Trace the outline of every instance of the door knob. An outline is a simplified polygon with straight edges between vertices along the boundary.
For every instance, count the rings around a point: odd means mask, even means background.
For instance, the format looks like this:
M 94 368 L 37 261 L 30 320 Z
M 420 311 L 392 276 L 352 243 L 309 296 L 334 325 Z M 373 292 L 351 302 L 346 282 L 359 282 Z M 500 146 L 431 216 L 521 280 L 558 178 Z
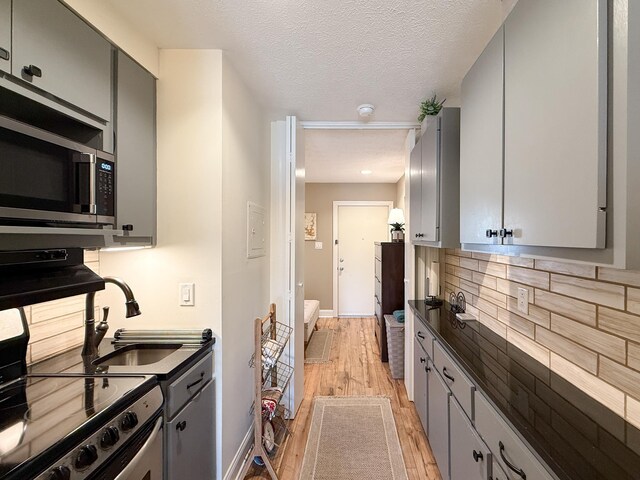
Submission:
M 344 267 L 339 267 L 339 271 L 343 271 L 344 269 Z
M 298 282 L 297 286 L 301 288 L 304 286 L 304 282 Z

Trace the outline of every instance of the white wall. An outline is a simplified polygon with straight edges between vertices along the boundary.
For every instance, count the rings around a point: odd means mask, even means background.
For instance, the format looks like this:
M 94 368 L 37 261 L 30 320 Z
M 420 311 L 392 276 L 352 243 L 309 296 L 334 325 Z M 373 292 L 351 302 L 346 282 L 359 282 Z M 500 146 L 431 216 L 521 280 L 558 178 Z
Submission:
M 253 370 L 248 367 L 247 362 L 253 351 L 253 331 L 255 318 L 265 316 L 268 312 L 269 302 L 269 256 L 247 259 L 247 202 L 251 201 L 269 210 L 270 174 L 269 124 L 260 106 L 223 54 L 222 83 L 222 147 L 223 157 L 222 180 L 222 223 L 223 227 L 222 262 L 222 302 L 224 342 L 222 346 L 224 373 L 222 404 L 224 415 L 222 434 L 223 443 L 222 460 L 225 472 L 250 426 L 252 418 L 249 414 L 253 392 Z
M 101 0 L 64 0 L 64 2 L 108 38 L 158 78 L 159 72 L 159 53 L 157 45 L 151 40 L 140 34 L 138 28 L 126 21 L 112 9 L 108 3 Z
M 269 301 L 269 256 L 246 259 L 247 202 L 251 201 L 269 209 L 269 162 L 268 123 L 262 110 L 220 50 L 161 50 L 158 89 L 158 239 L 157 248 L 124 252 L 101 252 L 102 274 L 122 276 L 131 286 L 140 304 L 143 315 L 125 320 L 122 294 L 111 285 L 102 297 L 103 304 L 112 306 L 111 332 L 118 328 L 212 328 L 216 337 L 216 403 L 218 478 L 223 478 L 250 426 L 249 410 L 252 402 L 252 371 L 247 365 L 253 346 L 253 319 L 267 314 Z M 178 307 L 178 286 L 179 282 L 195 282 L 195 307 Z M 198 75 L 189 74 L 193 65 L 198 65 Z

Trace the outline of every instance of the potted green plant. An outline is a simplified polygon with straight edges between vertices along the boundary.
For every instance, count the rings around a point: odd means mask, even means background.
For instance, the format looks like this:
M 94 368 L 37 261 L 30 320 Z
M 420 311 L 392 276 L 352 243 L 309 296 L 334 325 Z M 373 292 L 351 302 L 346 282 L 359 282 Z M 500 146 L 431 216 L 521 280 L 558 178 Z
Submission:
M 405 222 L 403 213 L 402 209 L 396 208 L 391 210 L 388 221 L 388 225 L 390 226 L 391 238 L 393 242 L 404 242 L 404 228 Z
M 435 93 L 431 98 L 423 101 L 420 105 L 420 116 L 418 117 L 418 121 L 421 122 L 425 119 L 426 116 L 434 116 L 438 114 L 446 100 L 438 101 Z

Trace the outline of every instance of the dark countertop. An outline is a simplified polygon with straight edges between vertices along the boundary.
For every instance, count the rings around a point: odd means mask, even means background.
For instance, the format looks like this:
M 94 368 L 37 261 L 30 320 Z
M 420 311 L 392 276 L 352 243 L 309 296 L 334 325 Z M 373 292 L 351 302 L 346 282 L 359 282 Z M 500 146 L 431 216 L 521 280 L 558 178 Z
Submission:
M 478 388 L 511 423 L 562 480 L 640 480 L 640 430 L 521 350 L 477 321 L 458 323 L 447 302 L 441 307 L 429 307 L 420 300 L 410 300 L 409 304 L 419 321 L 430 330 L 448 353 L 463 366 Z
M 32 365 L 28 369 L 28 373 L 33 375 L 52 374 L 65 374 L 76 375 L 80 374 L 93 375 L 107 374 L 112 375 L 154 375 L 161 381 L 172 377 L 183 369 L 186 365 L 193 363 L 206 355 L 212 348 L 215 342 L 215 338 L 201 346 L 189 345 L 183 345 L 174 352 L 158 362 L 145 365 L 129 366 L 112 365 L 108 366 L 95 366 L 90 361 L 85 362 L 81 356 L 82 346 L 78 347 Z M 119 348 L 112 344 L 112 338 L 104 338 L 100 345 L 98 358 L 105 356 Z

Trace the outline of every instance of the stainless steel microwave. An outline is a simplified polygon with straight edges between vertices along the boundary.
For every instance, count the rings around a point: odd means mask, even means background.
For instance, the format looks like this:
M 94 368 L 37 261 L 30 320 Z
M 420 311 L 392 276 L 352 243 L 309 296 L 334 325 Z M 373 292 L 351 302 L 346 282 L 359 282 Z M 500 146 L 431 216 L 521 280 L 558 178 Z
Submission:
M 115 189 L 116 165 L 113 155 L 94 149 L 60 136 L 4 116 L 0 116 L 0 225 L 34 225 L 47 224 L 92 227 L 115 225 Z

